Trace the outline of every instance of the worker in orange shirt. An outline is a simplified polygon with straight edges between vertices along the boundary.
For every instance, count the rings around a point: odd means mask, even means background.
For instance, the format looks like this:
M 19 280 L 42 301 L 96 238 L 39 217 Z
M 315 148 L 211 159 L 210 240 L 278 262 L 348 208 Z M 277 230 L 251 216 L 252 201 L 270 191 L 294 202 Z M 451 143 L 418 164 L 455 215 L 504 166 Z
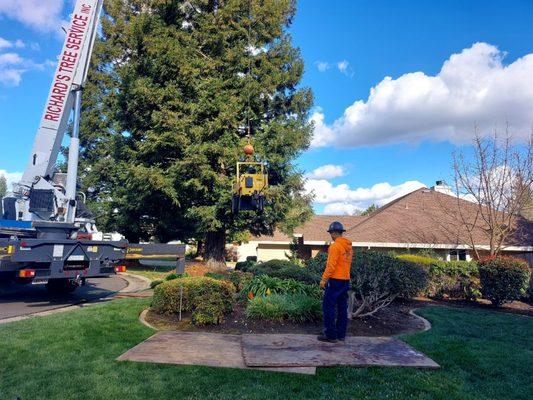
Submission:
M 330 224 L 328 231 L 333 241 L 329 247 L 326 267 L 321 279 L 320 286 L 325 289 L 323 304 L 324 333 L 316 338 L 321 341 L 335 343 L 337 340 L 344 341 L 346 336 L 347 324 L 348 292 L 350 284 L 350 270 L 353 253 L 351 241 L 343 237 L 345 230 L 343 226 L 340 222 L 336 221 Z

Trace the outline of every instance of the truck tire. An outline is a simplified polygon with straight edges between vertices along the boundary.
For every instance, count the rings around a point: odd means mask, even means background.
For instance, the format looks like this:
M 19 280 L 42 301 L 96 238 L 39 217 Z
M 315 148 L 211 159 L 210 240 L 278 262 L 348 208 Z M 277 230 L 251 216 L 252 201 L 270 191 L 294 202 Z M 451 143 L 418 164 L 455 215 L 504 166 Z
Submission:
M 50 279 L 46 285 L 47 291 L 52 294 L 66 294 L 74 292 L 79 285 L 70 279 Z

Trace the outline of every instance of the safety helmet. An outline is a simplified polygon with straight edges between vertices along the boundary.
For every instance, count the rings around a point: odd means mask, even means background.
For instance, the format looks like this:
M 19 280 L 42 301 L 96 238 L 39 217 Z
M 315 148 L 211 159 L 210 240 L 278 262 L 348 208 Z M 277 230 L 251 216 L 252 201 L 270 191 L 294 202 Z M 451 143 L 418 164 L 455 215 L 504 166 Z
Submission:
M 334 232 L 345 232 L 345 230 L 343 226 L 340 222 L 336 221 L 335 221 L 330 224 L 330 225 L 327 232 L 329 233 Z

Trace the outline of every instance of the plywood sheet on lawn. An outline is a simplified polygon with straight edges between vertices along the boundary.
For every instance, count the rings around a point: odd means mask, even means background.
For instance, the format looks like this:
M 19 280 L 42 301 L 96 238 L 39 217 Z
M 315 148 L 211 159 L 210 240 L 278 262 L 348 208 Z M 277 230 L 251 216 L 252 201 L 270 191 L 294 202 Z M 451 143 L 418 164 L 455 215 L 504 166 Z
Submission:
M 331 343 L 319 342 L 315 336 L 309 335 L 283 334 L 248 334 L 242 336 L 242 342 L 244 359 L 247 366 L 259 367 L 292 366 L 337 366 L 341 365 L 352 366 L 399 366 L 425 368 L 438 368 L 439 366 L 432 360 L 398 339 L 389 337 L 347 337 L 345 342 Z
M 119 361 L 129 361 L 186 365 L 193 365 L 250 369 L 245 365 L 242 352 L 240 335 L 200 333 L 178 332 L 165 331 L 157 333 L 143 342 L 129 350 L 118 358 Z M 257 369 L 280 372 L 308 374 L 315 374 L 316 368 L 309 367 L 266 368 L 262 367 Z

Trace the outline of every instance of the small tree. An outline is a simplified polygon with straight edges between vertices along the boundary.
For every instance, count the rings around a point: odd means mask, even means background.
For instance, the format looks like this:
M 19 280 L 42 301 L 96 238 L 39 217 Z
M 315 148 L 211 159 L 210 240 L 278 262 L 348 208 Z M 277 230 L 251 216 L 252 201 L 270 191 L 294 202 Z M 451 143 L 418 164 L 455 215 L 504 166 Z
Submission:
M 365 216 L 369 215 L 378 209 L 378 206 L 374 204 L 372 204 L 368 207 L 363 211 L 362 211 L 360 215 Z
M 457 209 L 453 211 L 461 228 L 466 234 L 472 248 L 479 259 L 480 255 L 476 238 L 481 229 L 489 242 L 489 251 L 491 256 L 496 255 L 504 248 L 506 241 L 512 235 L 520 237 L 521 233 L 517 226 L 520 216 L 524 211 L 530 198 L 533 181 L 533 168 L 532 135 L 526 145 L 514 146 L 508 131 L 505 139 L 499 138 L 497 132 L 490 138 L 482 138 L 476 130 L 473 142 L 474 152 L 472 157 L 468 158 L 461 152 L 454 154 L 453 159 L 454 181 L 457 198 Z M 471 200 L 466 202 L 460 198 Z
M 7 181 L 4 175 L 0 175 L 0 199 L 4 197 L 6 195 L 7 191 Z

